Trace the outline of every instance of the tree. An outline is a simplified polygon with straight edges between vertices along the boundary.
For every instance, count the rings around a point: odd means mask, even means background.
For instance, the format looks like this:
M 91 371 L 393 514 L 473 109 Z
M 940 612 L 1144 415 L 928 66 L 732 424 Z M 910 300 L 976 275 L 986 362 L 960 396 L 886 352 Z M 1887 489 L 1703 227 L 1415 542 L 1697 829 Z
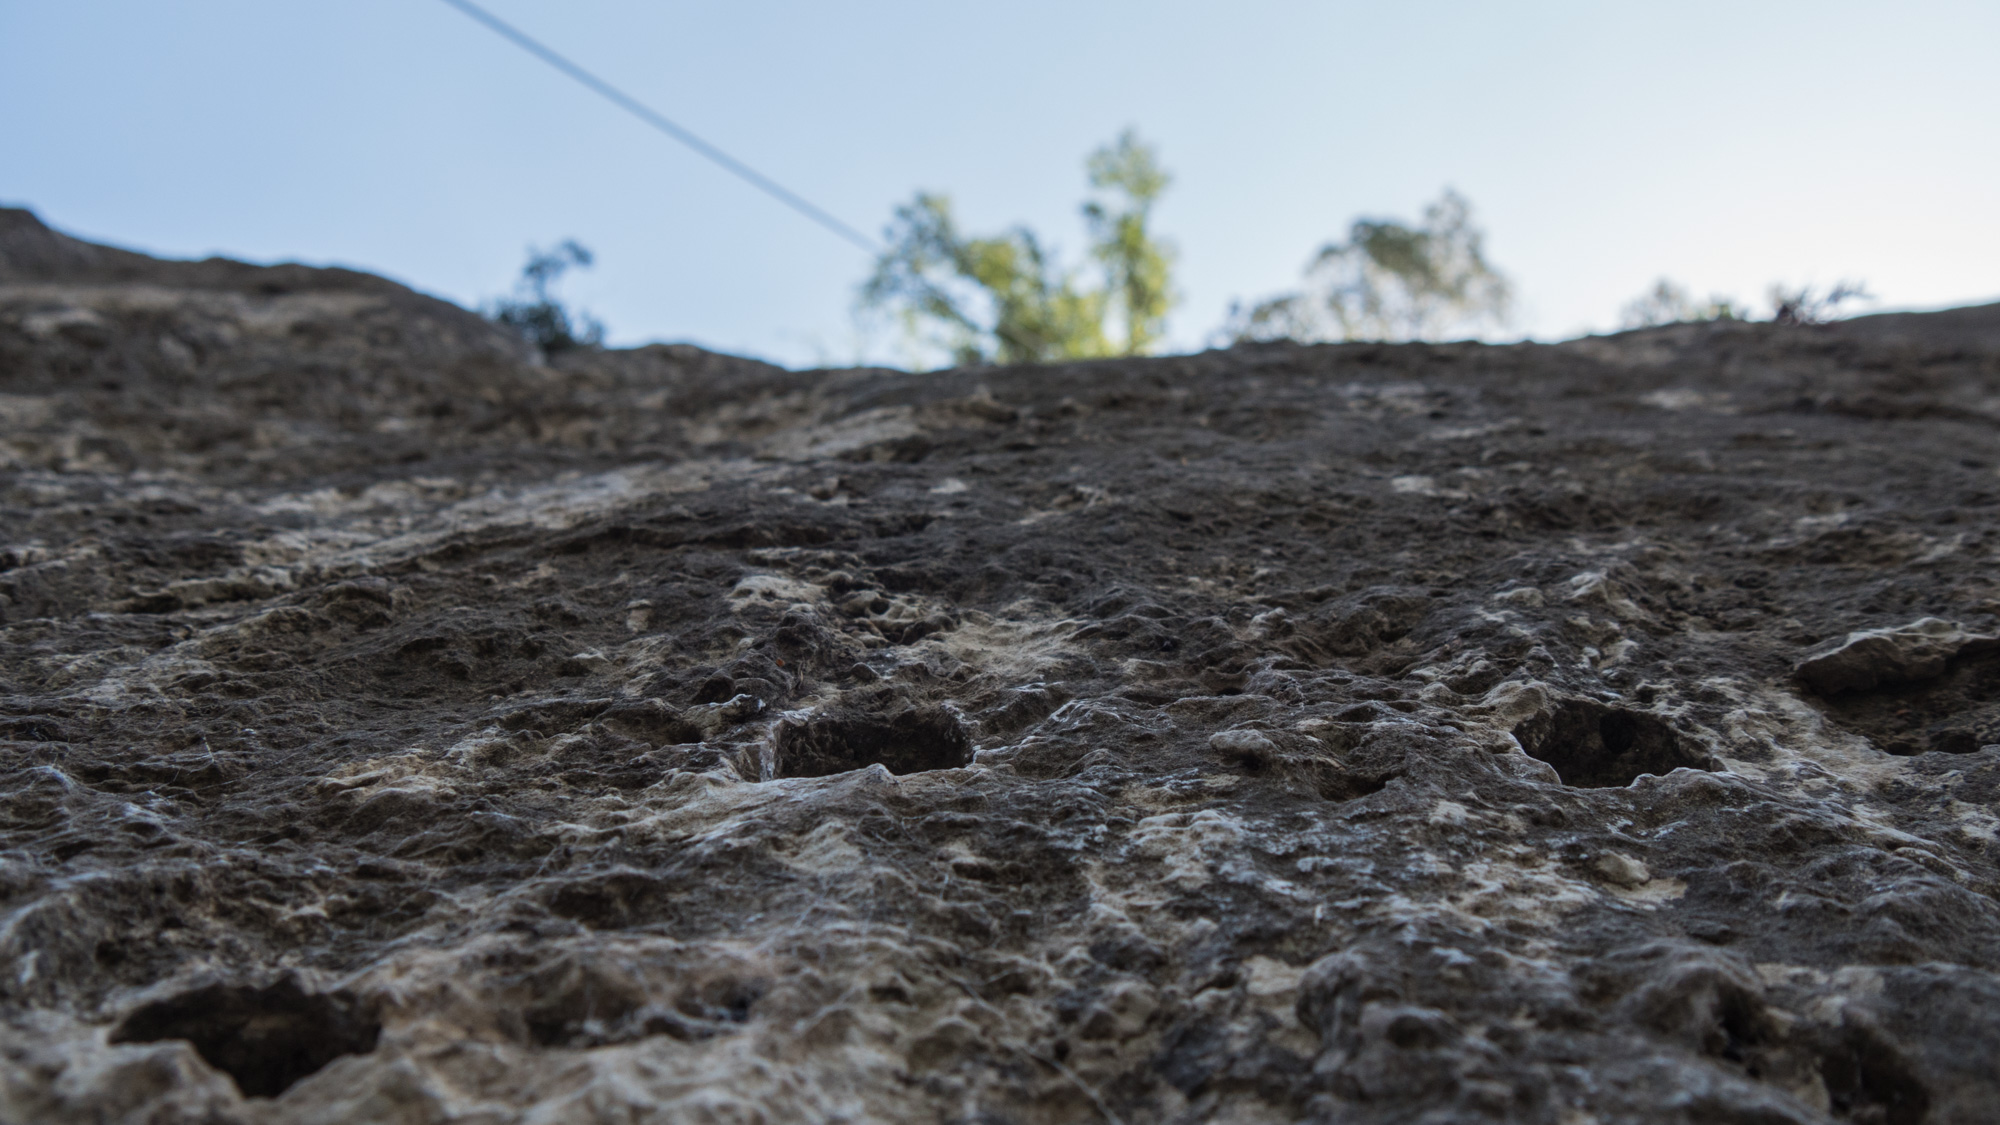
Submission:
M 1171 183 L 1171 177 L 1159 166 L 1155 152 L 1128 129 L 1112 144 L 1093 152 L 1086 165 L 1092 188 L 1122 192 L 1126 206 L 1117 212 L 1095 199 L 1085 204 L 1083 211 L 1094 237 L 1092 252 L 1105 269 L 1108 299 L 1124 318 L 1122 348 L 1124 354 L 1146 354 L 1163 339 L 1166 317 L 1172 305 L 1171 276 L 1174 249 L 1151 235 L 1150 224 L 1152 206 Z
M 1245 309 L 1235 308 L 1226 332 L 1238 340 L 1291 339 L 1301 341 L 1374 339 L 1388 341 L 1434 339 L 1486 325 L 1504 326 L 1512 303 L 1512 286 L 1485 258 L 1482 232 L 1472 221 L 1469 202 L 1449 188 L 1425 209 L 1421 224 L 1413 226 L 1391 219 L 1358 219 L 1351 225 L 1347 241 L 1325 244 L 1308 264 L 1302 289 L 1269 298 Z
M 911 202 L 898 208 L 889 233 L 890 242 L 860 294 L 864 307 L 893 309 L 909 335 L 923 345 L 943 349 L 957 364 L 1024 363 L 1108 354 L 1108 345 L 1102 336 L 1102 297 L 1080 291 L 1072 274 L 1053 265 L 1033 231 L 1020 226 L 991 238 L 968 238 L 959 233 L 948 197 L 920 192 Z
M 576 348 L 601 347 L 605 327 L 586 313 L 569 311 L 553 294 L 553 287 L 570 268 L 588 268 L 595 262 L 592 252 L 574 240 L 566 240 L 547 252 L 530 246 L 529 257 L 516 284 L 515 297 L 496 300 L 487 312 L 489 318 L 515 331 L 549 355 Z
M 1705 304 L 1695 301 L 1684 287 L 1664 277 L 1659 279 L 1651 290 L 1627 303 L 1621 311 L 1621 328 L 1638 329 L 1677 323 L 1747 319 L 1746 312 L 1731 298 L 1713 294 Z
M 1169 182 L 1152 149 L 1129 131 L 1089 156 L 1086 166 L 1092 186 L 1113 196 L 1086 202 L 1082 211 L 1092 236 L 1091 255 L 1102 272 L 1093 285 L 1056 258 L 1033 231 L 1022 225 L 991 237 L 968 237 L 959 230 L 948 196 L 922 192 L 897 210 L 885 236 L 888 245 L 859 293 L 862 308 L 891 310 L 919 345 L 943 351 L 957 364 L 1034 363 L 1149 352 L 1159 345 L 1171 304 L 1172 248 L 1153 236 L 1150 210 Z M 1115 336 L 1105 322 L 1114 317 L 1121 322 Z
M 1822 294 L 1812 285 L 1790 288 L 1776 284 L 1771 286 L 1768 293 L 1773 309 L 1773 322 L 1781 324 L 1804 325 L 1821 324 L 1838 318 L 1840 308 L 1849 302 L 1874 300 L 1864 283 L 1857 281 L 1840 281 Z

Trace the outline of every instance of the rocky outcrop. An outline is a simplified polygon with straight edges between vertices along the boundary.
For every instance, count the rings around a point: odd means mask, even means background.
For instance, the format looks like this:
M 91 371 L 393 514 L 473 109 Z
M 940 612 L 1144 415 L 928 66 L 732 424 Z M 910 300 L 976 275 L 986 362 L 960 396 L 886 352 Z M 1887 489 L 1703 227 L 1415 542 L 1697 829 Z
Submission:
M 68 240 L 15 211 L 0 232 L 0 1120 L 101 1122 L 1070 1121 L 1984 1122 L 2000 1093 L 2000 671 L 1995 622 L 2000 308 L 1830 326 L 1689 325 L 1558 345 L 1275 346 L 1051 368 L 794 372 L 678 346 L 540 359 L 472 315 L 364 274 L 155 260 Z
M 1986 654 L 2000 647 L 2000 637 L 1973 634 L 1948 621 L 1929 617 L 1903 626 L 1857 631 L 1822 653 L 1815 654 L 1800 663 L 1797 673 L 1808 688 L 1823 696 L 1874 689 L 1931 679 L 1943 673 L 1955 658 Z

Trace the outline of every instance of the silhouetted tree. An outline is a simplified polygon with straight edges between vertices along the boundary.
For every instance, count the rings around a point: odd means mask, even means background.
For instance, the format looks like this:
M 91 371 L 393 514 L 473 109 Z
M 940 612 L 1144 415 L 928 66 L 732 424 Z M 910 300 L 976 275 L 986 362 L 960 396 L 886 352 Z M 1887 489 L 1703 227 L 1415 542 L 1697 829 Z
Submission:
M 1841 307 L 1852 302 L 1874 300 L 1863 282 L 1843 280 L 1822 293 L 1813 286 L 1786 287 L 1780 284 L 1773 284 L 1768 291 L 1774 323 L 1804 325 L 1825 323 L 1839 317 Z
M 572 312 L 553 295 L 553 287 L 570 268 L 588 268 L 595 262 L 592 252 L 574 240 L 566 240 L 547 252 L 531 247 L 513 298 L 504 298 L 493 303 L 486 313 L 491 319 L 518 332 L 545 353 L 552 354 L 570 349 L 601 346 L 604 334 L 603 324 L 583 312 Z

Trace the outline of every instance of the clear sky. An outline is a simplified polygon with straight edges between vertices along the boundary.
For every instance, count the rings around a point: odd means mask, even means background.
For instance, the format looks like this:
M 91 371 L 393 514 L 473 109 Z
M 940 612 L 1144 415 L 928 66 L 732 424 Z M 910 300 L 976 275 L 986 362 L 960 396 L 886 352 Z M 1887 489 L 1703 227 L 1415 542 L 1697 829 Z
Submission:
M 973 232 L 1026 222 L 1075 254 L 1085 153 L 1130 124 L 1155 143 L 1176 178 L 1157 219 L 1181 249 L 1175 347 L 1201 347 L 1236 300 L 1286 289 L 1312 251 L 1359 215 L 1413 218 L 1447 184 L 1471 198 L 1496 262 L 1519 286 L 1516 333 L 1551 339 L 1615 326 L 1619 307 L 1664 274 L 1695 290 L 1757 300 L 1769 284 L 1864 279 L 1886 307 L 1931 307 L 2000 299 L 2000 3 L 1352 3 L 1015 0 L 1005 4 L 484 0 L 489 8 L 854 225 L 873 232 L 919 187 L 949 193 Z M 600 259 L 565 292 L 608 323 L 614 343 L 677 339 L 794 364 L 894 355 L 891 338 L 861 336 L 850 313 L 868 257 L 624 114 L 437 0 L 0 0 L 0 197 L 78 235 L 164 254 L 351 264 L 468 304 L 506 291 L 528 246 L 575 236 Z

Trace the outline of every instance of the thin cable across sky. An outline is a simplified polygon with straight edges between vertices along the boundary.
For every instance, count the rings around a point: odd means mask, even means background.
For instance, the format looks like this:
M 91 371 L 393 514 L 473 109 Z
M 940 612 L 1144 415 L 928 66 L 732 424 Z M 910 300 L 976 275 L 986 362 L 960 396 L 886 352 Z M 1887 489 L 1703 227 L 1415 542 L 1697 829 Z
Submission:
M 685 145 L 838 236 L 873 255 L 882 249 L 876 240 L 674 122 L 516 28 L 467 0 L 442 0 L 658 130 Z

